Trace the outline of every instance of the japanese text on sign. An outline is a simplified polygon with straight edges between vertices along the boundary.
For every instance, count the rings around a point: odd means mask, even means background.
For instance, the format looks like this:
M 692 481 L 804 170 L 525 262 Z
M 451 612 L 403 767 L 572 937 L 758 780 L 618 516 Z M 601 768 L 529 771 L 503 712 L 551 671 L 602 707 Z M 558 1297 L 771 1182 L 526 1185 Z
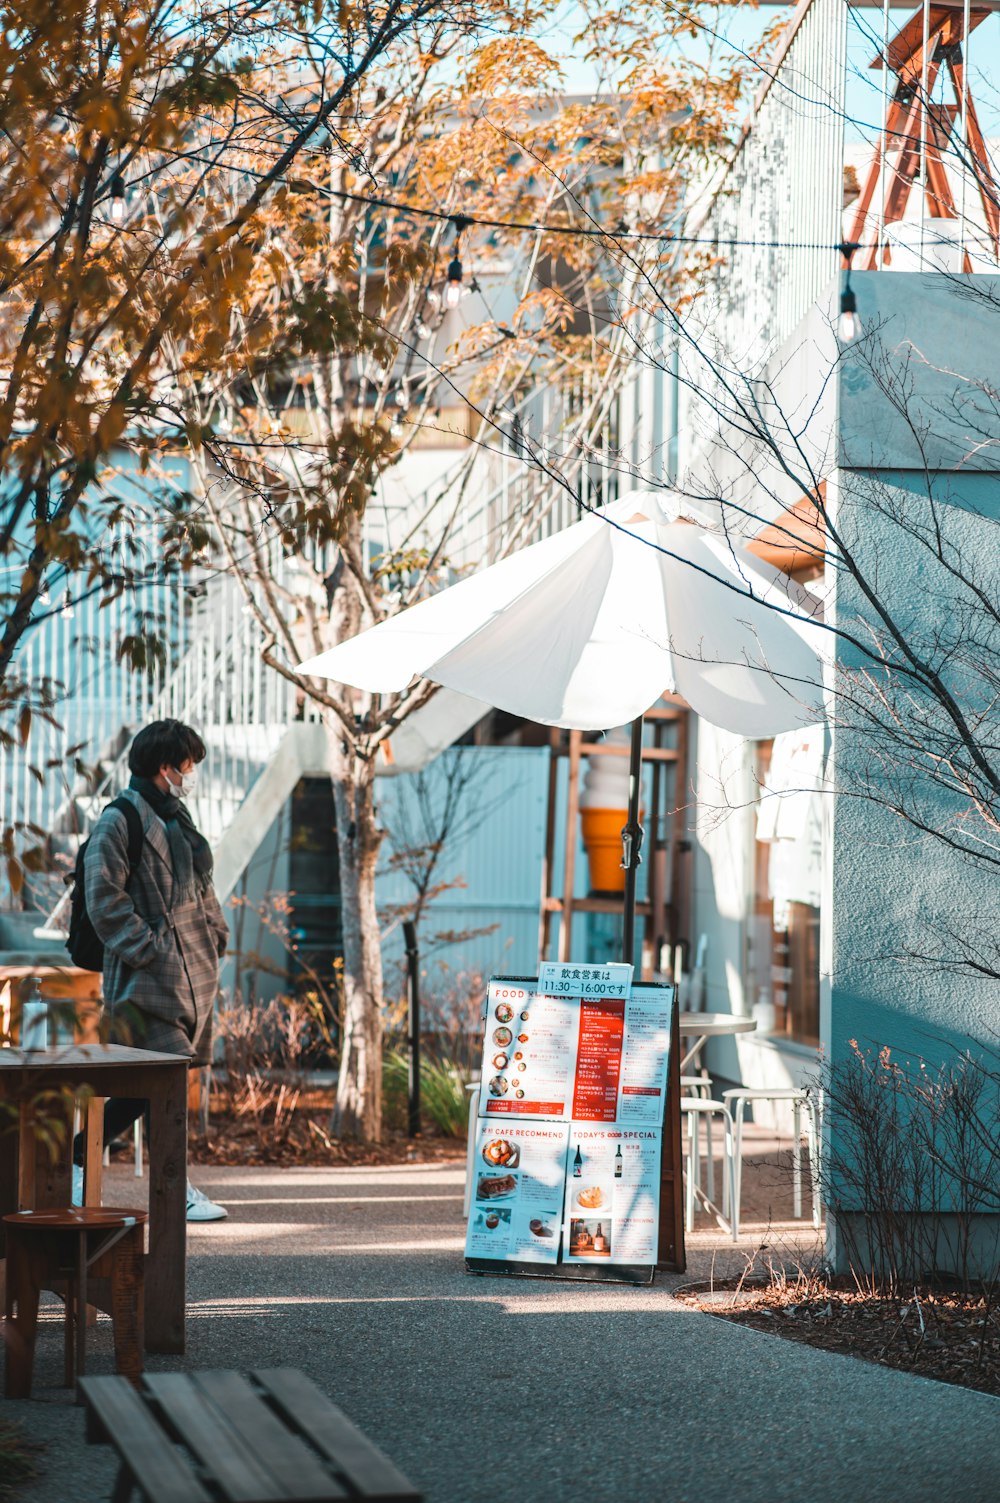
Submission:
M 545 962 L 539 967 L 538 992 L 553 996 L 569 996 L 585 998 L 611 998 L 623 1000 L 629 997 L 634 967 L 624 963 L 616 963 L 600 966 L 583 966 L 566 963 Z

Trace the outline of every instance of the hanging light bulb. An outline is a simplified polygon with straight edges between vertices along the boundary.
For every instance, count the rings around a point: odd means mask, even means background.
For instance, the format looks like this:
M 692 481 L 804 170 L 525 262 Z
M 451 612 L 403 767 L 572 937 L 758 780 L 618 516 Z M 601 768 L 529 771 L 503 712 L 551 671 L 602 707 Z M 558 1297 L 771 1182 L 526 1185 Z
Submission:
M 462 215 L 456 215 L 450 218 L 456 232 L 452 259 L 448 267 L 444 296 L 445 307 L 452 309 L 457 307 L 463 295 L 463 269 L 460 257 L 462 234 L 472 221 Z
M 413 326 L 414 332 L 420 340 L 425 340 L 431 338 L 432 330 L 429 324 L 424 319 L 418 319 Z
M 856 297 L 850 281 L 852 256 L 860 246 L 853 242 L 844 242 L 838 247 L 846 262 L 845 282 L 841 292 L 837 334 L 839 342 L 843 345 L 849 345 L 859 338 L 862 332 L 862 324 L 857 311 Z
M 120 224 L 124 222 L 127 215 L 127 202 L 125 181 L 121 173 L 116 173 L 112 180 L 110 187 L 110 216 L 114 222 Z
M 456 254 L 449 264 L 444 299 L 446 308 L 453 309 L 457 307 L 462 297 L 463 270 L 461 261 Z
M 846 286 L 841 296 L 840 309 L 837 332 L 839 341 L 846 345 L 854 342 L 859 336 L 861 332 L 861 322 L 857 313 L 855 293 Z

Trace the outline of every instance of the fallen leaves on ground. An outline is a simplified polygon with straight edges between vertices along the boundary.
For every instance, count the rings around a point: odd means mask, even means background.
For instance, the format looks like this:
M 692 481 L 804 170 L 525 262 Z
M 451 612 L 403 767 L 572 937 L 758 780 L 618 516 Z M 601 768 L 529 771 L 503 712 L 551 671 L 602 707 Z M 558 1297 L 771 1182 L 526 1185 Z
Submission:
M 336 1138 L 329 1132 L 329 1110 L 308 1108 L 295 1112 L 278 1134 L 265 1122 L 213 1112 L 207 1135 L 193 1131 L 189 1139 L 189 1160 L 195 1164 L 234 1166 L 313 1166 L 376 1165 L 413 1162 L 439 1162 L 463 1158 L 465 1144 L 456 1139 L 430 1136 L 411 1139 L 399 1133 L 386 1133 L 380 1145 Z
M 677 1296 L 701 1310 L 757 1329 L 936 1380 L 1000 1395 L 1000 1288 L 970 1293 L 919 1286 L 894 1297 L 872 1294 L 817 1278 L 758 1286 L 744 1283 L 689 1286 Z
M 14 1499 L 22 1486 L 38 1475 L 37 1459 L 43 1447 L 43 1442 L 27 1439 L 19 1425 L 7 1420 L 0 1420 L 0 1500 Z

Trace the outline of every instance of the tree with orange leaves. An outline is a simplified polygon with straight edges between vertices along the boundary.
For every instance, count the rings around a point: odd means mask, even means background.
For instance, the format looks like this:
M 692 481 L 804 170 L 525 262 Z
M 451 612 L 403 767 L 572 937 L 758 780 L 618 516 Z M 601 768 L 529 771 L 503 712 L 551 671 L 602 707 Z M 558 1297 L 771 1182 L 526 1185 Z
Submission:
M 557 62 L 527 32 L 543 30 L 546 6 L 517 14 L 493 0 L 477 7 L 478 48 L 444 22 L 387 50 L 355 95 L 355 116 L 327 139 L 311 143 L 267 216 L 230 303 L 225 353 L 216 364 L 230 379 L 206 379 L 181 334 L 170 345 L 175 424 L 188 432 L 215 559 L 235 575 L 268 640 L 264 659 L 320 711 L 325 726 L 337 818 L 344 941 L 343 1014 L 336 1129 L 374 1139 L 380 1135 L 382 976 L 375 878 L 380 839 L 374 796 L 375 762 L 398 725 L 434 693 L 427 683 L 378 699 L 303 677 L 297 662 L 408 605 L 459 569 L 489 561 L 525 542 L 565 497 L 599 499 L 616 445 L 616 408 L 646 330 L 638 313 L 637 279 L 649 278 L 675 301 L 696 295 L 698 270 L 671 239 L 692 180 L 706 171 L 727 142 L 744 62 L 734 57 L 715 68 L 686 59 L 683 42 L 697 7 L 634 6 L 626 16 L 597 9 L 588 17 L 592 44 L 614 53 L 624 86 L 584 98 L 563 95 Z M 454 467 L 396 540 L 383 539 L 373 557 L 364 514 L 431 429 L 449 425 L 449 408 L 470 440 Z M 477 557 L 471 552 L 462 521 L 486 482 L 482 471 L 512 458 L 520 468 L 519 491 Z M 296 589 L 279 580 L 276 559 L 295 561 Z M 539 392 L 545 392 L 544 425 L 529 421 Z M 310 59 L 302 60 L 302 87 L 311 88 Z
M 39 616 L 43 582 L 69 572 L 108 592 L 128 587 L 129 570 L 94 542 L 124 515 L 122 503 L 95 485 L 107 455 L 154 406 L 167 373 L 162 357 L 166 340 L 182 340 L 191 367 L 210 373 L 226 344 L 234 292 L 252 261 L 261 223 L 302 155 L 321 136 L 335 141 L 344 122 L 352 123 L 359 89 L 372 67 L 402 35 L 418 39 L 430 15 L 460 33 L 471 25 L 473 7 L 407 0 L 357 4 L 324 0 L 238 0 L 224 5 L 180 6 L 173 0 L 3 0 L 0 7 L 0 442 L 4 482 L 0 510 L 0 705 L 7 719 L 20 693 L 10 670 L 18 644 Z M 309 87 L 301 86 L 293 60 L 306 49 L 310 57 Z

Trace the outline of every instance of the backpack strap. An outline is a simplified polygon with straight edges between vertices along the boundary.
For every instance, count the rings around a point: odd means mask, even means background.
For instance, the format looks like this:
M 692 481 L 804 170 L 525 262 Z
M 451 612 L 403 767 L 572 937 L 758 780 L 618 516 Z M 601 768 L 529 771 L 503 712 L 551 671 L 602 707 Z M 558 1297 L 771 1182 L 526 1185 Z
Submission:
M 144 838 L 144 833 L 141 815 L 130 799 L 120 796 L 112 801 L 108 806 L 124 814 L 128 831 L 128 860 L 130 871 L 134 870 L 140 862 Z

